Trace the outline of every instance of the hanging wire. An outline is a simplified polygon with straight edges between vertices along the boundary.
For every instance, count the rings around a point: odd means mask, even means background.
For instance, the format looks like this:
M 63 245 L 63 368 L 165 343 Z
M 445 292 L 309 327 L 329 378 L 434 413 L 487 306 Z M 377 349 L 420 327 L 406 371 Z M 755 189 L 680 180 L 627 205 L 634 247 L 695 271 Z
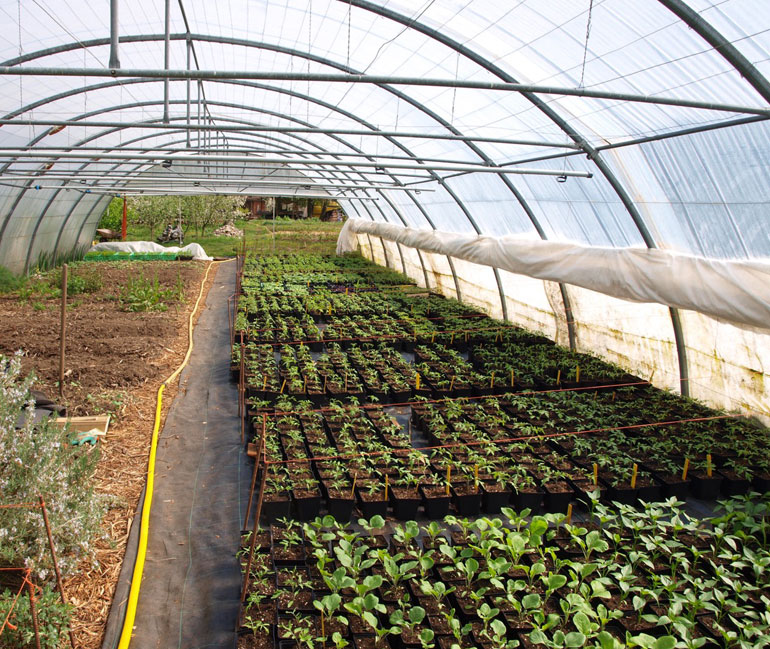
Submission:
M 18 40 L 18 54 L 20 58 L 23 54 L 22 41 L 21 14 L 21 0 L 17 0 Z M 23 75 L 19 75 L 19 107 L 20 109 L 24 107 L 23 94 L 23 83 L 22 81 Z
M 584 88 L 584 78 L 588 46 L 592 23 L 592 13 L 594 0 L 590 0 L 587 21 L 585 40 L 584 50 L 581 68 L 581 74 L 579 87 Z
M 350 60 L 351 38 L 351 20 L 352 6 L 348 3 L 347 24 L 347 52 L 346 67 L 350 68 Z
M 451 109 L 450 125 L 454 126 L 455 105 L 457 90 L 457 85 L 454 85 L 453 91 Z M 459 65 L 460 55 L 458 51 L 456 54 L 456 59 L 455 82 L 459 81 L 458 80 L 459 70 Z
M 307 73 L 310 74 L 310 54 L 312 49 L 313 29 L 313 0 L 308 3 L 307 34 L 307 51 L 308 55 L 307 60 Z M 310 102 L 306 101 L 305 103 L 307 107 L 306 120 L 309 125 L 310 121 Z M 310 97 L 310 78 L 307 81 L 307 96 Z

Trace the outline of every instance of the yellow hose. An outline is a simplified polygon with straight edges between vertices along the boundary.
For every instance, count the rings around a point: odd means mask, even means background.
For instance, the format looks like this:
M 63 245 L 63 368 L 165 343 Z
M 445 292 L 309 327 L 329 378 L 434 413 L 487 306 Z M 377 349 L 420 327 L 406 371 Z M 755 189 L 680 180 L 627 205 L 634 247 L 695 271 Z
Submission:
M 160 386 L 158 390 L 154 424 L 148 463 L 146 489 L 141 518 L 139 544 L 130 589 L 125 618 L 119 642 L 118 649 L 128 649 L 131 639 L 136 613 L 148 542 L 150 513 L 152 504 L 154 481 L 154 473 L 158 439 L 161 421 L 162 397 L 165 386 L 176 378 L 189 361 L 193 347 L 193 319 L 199 306 L 210 269 L 214 264 L 224 262 L 211 262 L 207 267 L 194 308 L 189 317 L 188 334 L 188 350 L 182 363 Z

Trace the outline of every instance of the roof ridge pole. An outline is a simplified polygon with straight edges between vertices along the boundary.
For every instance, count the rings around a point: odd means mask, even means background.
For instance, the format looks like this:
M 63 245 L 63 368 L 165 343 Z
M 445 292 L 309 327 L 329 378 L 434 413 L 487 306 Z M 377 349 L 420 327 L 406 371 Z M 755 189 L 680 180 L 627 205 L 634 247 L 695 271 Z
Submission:
M 191 113 L 191 79 L 188 78 L 186 84 L 186 123 L 190 125 Z M 186 38 L 187 60 L 187 70 L 191 69 L 191 58 L 192 42 L 189 36 L 189 31 L 187 40 Z M 191 134 L 189 129 L 187 129 L 186 136 L 186 146 L 189 150 L 191 146 Z
M 119 0 L 111 0 L 110 7 L 110 25 L 111 29 L 110 34 L 110 49 L 109 62 L 108 64 L 110 69 L 116 69 L 120 68 L 120 63 L 118 54 L 119 44 Z
M 165 27 L 164 50 L 164 67 L 167 72 L 170 68 L 170 0 L 165 0 Z M 164 80 L 164 102 L 163 123 L 169 123 L 169 110 L 168 106 L 169 98 L 169 79 L 167 75 Z M 189 69 L 189 61 L 188 63 L 188 71 Z

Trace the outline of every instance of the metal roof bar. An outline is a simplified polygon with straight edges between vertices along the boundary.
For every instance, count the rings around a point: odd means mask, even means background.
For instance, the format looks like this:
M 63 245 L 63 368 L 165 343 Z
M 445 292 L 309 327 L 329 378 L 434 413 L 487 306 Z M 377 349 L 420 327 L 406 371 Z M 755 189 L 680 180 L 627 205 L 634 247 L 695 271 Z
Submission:
M 125 154 L 111 153 L 97 154 L 73 152 L 66 152 L 55 157 L 60 160 L 127 160 L 153 163 L 159 160 L 171 160 L 172 164 L 176 162 L 186 163 L 193 162 L 246 162 L 261 165 L 306 165 L 286 167 L 295 170 L 319 166 L 365 168 L 374 168 L 378 171 L 388 169 L 447 171 L 465 171 L 482 173 L 560 176 L 591 178 L 592 173 L 584 171 L 536 169 L 515 167 L 503 169 L 499 167 L 474 165 L 438 164 L 425 165 L 401 163 L 386 163 L 367 161 L 359 161 L 353 162 L 337 160 L 270 158 L 251 156 L 241 156 L 202 154 L 185 154 L 169 157 L 162 152 Z M 33 151 L 23 151 L 7 157 L 16 159 L 25 158 L 41 159 L 41 156 Z
M 312 134 L 393 137 L 458 141 L 467 141 L 527 146 L 572 149 L 579 149 L 579 145 L 563 142 L 559 143 L 543 141 L 437 133 L 433 134 L 422 131 L 388 131 L 372 129 L 351 129 L 281 126 L 257 125 L 240 127 L 220 125 L 189 123 L 175 124 L 174 128 L 202 131 L 250 131 L 292 133 L 308 133 Z M 166 124 L 153 124 L 125 122 L 117 122 L 27 119 L 0 119 L 0 125 L 68 127 L 93 127 L 108 128 L 116 126 L 125 127 L 136 127 L 162 129 L 167 128 Z
M 0 71 L 1 76 L 68 76 L 83 77 L 146 78 L 178 80 L 194 79 L 205 80 L 235 79 L 240 80 L 298 81 L 330 83 L 360 83 L 439 87 L 567 96 L 612 100 L 748 114 L 770 115 L 770 109 L 763 107 L 754 107 L 666 97 L 575 88 L 504 82 L 478 81 L 381 75 L 286 72 L 262 72 L 250 70 L 182 70 L 136 69 L 74 68 L 50 67 L 17 67 L 1 66 Z

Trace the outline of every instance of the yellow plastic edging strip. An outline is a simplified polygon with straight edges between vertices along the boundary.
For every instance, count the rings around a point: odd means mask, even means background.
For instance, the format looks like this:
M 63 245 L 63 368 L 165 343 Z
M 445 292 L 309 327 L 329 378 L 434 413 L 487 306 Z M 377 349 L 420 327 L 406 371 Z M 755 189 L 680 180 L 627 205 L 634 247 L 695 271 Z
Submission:
M 175 379 L 188 363 L 193 349 L 193 320 L 201 300 L 210 269 L 214 264 L 224 262 L 211 262 L 208 266 L 201 285 L 200 292 L 189 318 L 188 333 L 188 350 L 182 363 L 160 386 L 158 390 L 154 424 L 149 455 L 145 496 L 142 510 L 138 548 L 127 605 L 125 618 L 119 642 L 117 649 L 128 649 L 131 640 L 143 573 L 149 534 L 149 522 L 153 495 L 155 463 L 161 418 L 162 404 L 162 395 L 166 385 Z

